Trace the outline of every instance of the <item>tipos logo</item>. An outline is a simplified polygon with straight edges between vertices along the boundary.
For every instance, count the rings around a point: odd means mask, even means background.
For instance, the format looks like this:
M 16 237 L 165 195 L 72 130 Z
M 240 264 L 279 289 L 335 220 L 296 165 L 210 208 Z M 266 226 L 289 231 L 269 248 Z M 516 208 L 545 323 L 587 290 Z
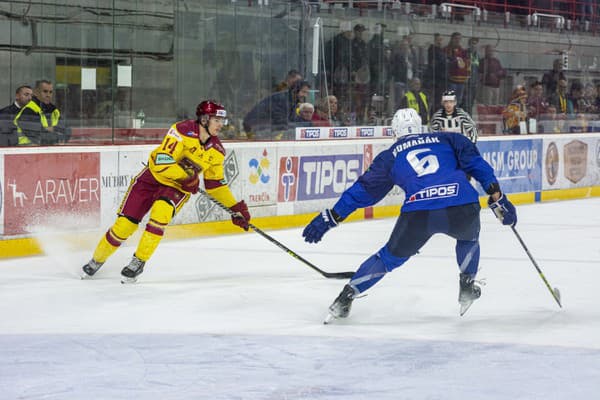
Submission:
M 332 138 L 347 138 L 348 136 L 348 129 L 346 128 L 330 128 L 329 131 L 329 137 Z
M 586 176 L 587 168 L 587 154 L 588 144 L 578 140 L 574 140 L 564 146 L 564 154 L 565 176 L 567 179 L 573 183 L 577 183 Z
M 558 149 L 555 143 L 551 142 L 547 149 L 545 160 L 545 167 L 547 180 L 550 185 L 553 185 L 556 181 L 558 175 L 559 161 L 559 154 Z

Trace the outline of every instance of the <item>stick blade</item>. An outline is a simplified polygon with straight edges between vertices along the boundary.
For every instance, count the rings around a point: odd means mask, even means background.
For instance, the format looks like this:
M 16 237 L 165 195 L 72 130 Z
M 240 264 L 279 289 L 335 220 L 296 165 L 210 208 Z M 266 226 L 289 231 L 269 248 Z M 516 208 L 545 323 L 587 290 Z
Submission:
M 554 289 L 553 287 L 553 293 L 556 300 L 559 306 L 562 308 L 562 304 L 561 295 L 559 289 L 555 287 Z
M 322 274 L 327 278 L 332 279 L 349 279 L 353 277 L 355 273 L 356 272 L 352 272 L 348 271 L 349 272 L 326 273 Z

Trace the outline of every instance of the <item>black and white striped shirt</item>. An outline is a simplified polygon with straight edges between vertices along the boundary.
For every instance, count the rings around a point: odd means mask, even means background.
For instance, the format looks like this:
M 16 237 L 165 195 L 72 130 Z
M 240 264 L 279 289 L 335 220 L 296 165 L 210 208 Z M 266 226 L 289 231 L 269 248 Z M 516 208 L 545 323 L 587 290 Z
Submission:
M 431 120 L 430 127 L 431 131 L 438 132 L 442 132 L 446 131 L 451 132 L 460 132 L 465 136 L 469 138 L 473 143 L 477 143 L 478 134 L 475 122 L 472 119 L 462 108 L 456 107 L 452 114 L 447 114 L 443 108 L 435 112 Z

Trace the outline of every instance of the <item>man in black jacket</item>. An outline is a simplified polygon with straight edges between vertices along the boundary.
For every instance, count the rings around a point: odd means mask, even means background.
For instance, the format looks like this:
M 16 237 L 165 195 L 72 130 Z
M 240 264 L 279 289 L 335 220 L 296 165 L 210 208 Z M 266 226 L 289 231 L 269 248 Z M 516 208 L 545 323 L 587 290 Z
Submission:
M 32 87 L 25 85 L 17 87 L 15 94 L 15 102 L 12 104 L 0 110 L 0 147 L 15 146 L 18 144 L 18 138 L 17 129 L 13 122 L 15 117 L 25 105 L 31 101 L 32 95 Z
M 19 111 L 14 120 L 19 137 L 19 145 L 51 145 L 56 144 L 60 141 L 66 142 L 68 138 L 65 134 L 65 127 L 59 109 L 52 102 L 53 90 L 53 86 L 51 82 L 46 80 L 38 80 L 34 86 L 32 99 Z

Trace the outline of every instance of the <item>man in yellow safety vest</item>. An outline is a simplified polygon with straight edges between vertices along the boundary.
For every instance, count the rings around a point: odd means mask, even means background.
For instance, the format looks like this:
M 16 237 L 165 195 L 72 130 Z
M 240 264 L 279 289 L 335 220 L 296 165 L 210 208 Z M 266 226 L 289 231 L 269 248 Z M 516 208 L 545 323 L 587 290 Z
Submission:
M 400 108 L 410 108 L 414 109 L 418 113 L 421 118 L 423 126 L 429 124 L 429 116 L 430 112 L 427 97 L 425 93 L 421 91 L 421 80 L 418 78 L 414 78 L 409 81 L 409 91 L 406 92 L 400 103 Z
M 33 90 L 33 97 L 18 113 L 14 118 L 13 122 L 17 129 L 19 145 L 51 145 L 56 144 L 60 141 L 66 142 L 68 138 L 65 134 L 65 129 L 59 109 L 52 102 L 53 90 L 53 86 L 51 82 L 46 80 L 37 81 Z

